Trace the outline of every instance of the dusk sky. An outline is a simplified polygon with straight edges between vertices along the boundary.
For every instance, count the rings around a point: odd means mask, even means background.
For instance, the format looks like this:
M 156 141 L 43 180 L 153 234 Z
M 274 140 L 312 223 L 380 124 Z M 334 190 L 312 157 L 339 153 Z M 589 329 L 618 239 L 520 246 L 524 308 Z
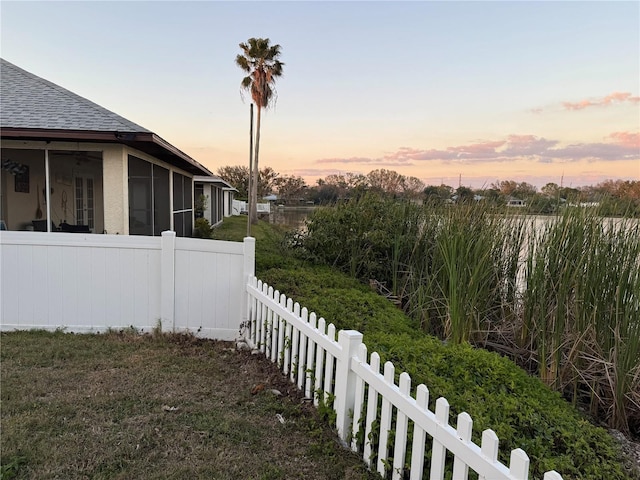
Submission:
M 240 43 L 251 37 L 267 37 L 281 46 L 284 75 L 277 83 L 277 104 L 263 116 L 260 163 L 284 174 L 303 176 L 309 184 L 329 174 L 389 169 L 422 179 L 426 184 L 466 185 L 476 188 L 504 180 L 526 181 L 539 187 L 550 182 L 577 187 L 611 179 L 640 180 L 640 2 L 478 2 L 358 2 L 232 2 L 202 1 L 16 2 L 1 0 L 0 54 L 4 59 L 91 100 L 151 130 L 215 172 L 220 166 L 248 164 L 249 97 L 240 93 L 241 70 L 234 64 Z

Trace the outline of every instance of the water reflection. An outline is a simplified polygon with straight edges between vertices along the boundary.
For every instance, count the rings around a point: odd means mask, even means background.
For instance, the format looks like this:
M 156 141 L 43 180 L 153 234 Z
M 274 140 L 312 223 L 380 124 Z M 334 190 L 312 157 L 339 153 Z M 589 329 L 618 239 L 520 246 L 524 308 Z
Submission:
M 287 226 L 294 228 L 299 228 L 303 226 L 306 219 L 314 210 L 316 207 L 312 206 L 308 207 L 281 207 L 272 205 L 269 217 L 269 222 L 273 224 Z

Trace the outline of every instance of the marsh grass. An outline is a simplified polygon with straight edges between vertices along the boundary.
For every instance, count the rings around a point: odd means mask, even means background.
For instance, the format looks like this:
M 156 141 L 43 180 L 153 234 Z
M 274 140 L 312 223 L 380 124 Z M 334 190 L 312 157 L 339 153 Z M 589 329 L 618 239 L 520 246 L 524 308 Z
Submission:
M 523 303 L 522 336 L 529 338 L 531 348 L 538 360 L 540 377 L 554 388 L 569 392 L 575 402 L 587 402 L 593 414 L 606 418 L 611 426 L 627 432 L 640 429 L 640 228 L 636 219 L 603 219 L 594 211 L 571 209 L 547 224 L 533 236 L 528 246 L 526 284 Z
M 587 404 L 593 414 L 615 428 L 640 434 L 640 224 L 637 219 L 606 219 L 595 209 L 568 208 L 543 222 L 494 210 L 482 203 L 421 207 L 394 200 L 367 195 L 356 200 L 317 212 L 310 218 L 307 232 L 300 244 L 308 257 L 326 262 L 367 283 L 372 279 L 388 285 L 400 299 L 405 312 L 419 323 L 426 332 L 455 343 L 468 342 L 499 351 L 539 376 L 547 384 L 571 397 L 575 403 Z
M 187 335 L 140 335 L 133 331 L 93 335 L 33 332 L 2 333 L 2 397 L 0 478 L 5 479 L 199 479 L 287 479 L 291 478 L 374 479 L 358 458 L 340 446 L 334 433 L 320 417 L 313 406 L 303 402 L 295 387 L 282 377 L 274 365 L 247 352 L 236 352 L 231 343 L 200 340 Z M 251 394 L 257 385 L 264 386 L 258 394 Z M 283 395 L 274 395 L 270 389 L 278 389 Z M 275 414 L 280 414 L 286 422 L 282 424 Z

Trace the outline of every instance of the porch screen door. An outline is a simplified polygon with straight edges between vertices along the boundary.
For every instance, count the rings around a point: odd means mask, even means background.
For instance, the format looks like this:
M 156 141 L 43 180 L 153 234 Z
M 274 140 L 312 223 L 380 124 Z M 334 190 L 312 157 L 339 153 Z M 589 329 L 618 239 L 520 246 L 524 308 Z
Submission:
M 87 225 L 93 231 L 95 227 L 94 194 L 94 179 L 91 177 L 85 177 L 79 176 L 75 178 L 75 202 L 76 224 L 81 225 Z

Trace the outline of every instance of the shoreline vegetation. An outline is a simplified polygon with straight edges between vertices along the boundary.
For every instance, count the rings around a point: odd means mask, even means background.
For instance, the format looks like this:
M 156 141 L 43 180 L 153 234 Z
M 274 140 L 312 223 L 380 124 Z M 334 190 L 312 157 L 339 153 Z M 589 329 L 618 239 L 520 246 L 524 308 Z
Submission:
M 415 383 L 426 383 L 434 398 L 447 397 L 454 415 L 466 410 L 474 420 L 474 442 L 485 427 L 494 429 L 501 441 L 500 457 L 503 462 L 511 448 L 523 448 L 530 457 L 532 479 L 553 468 L 566 478 L 640 478 L 637 466 L 621 458 L 619 448 L 605 429 L 591 423 L 616 428 L 638 438 L 639 329 L 638 220 L 616 219 L 616 227 L 606 227 L 594 211 L 573 208 L 533 233 L 525 216 L 499 216 L 474 204 L 434 209 L 372 195 L 366 196 L 334 207 L 316 209 L 303 230 L 291 231 L 262 222 L 256 227 L 258 277 L 340 327 L 360 330 L 368 347 L 396 365 L 397 371 L 408 371 Z M 240 240 L 245 219 L 230 219 L 214 231 L 215 239 Z

